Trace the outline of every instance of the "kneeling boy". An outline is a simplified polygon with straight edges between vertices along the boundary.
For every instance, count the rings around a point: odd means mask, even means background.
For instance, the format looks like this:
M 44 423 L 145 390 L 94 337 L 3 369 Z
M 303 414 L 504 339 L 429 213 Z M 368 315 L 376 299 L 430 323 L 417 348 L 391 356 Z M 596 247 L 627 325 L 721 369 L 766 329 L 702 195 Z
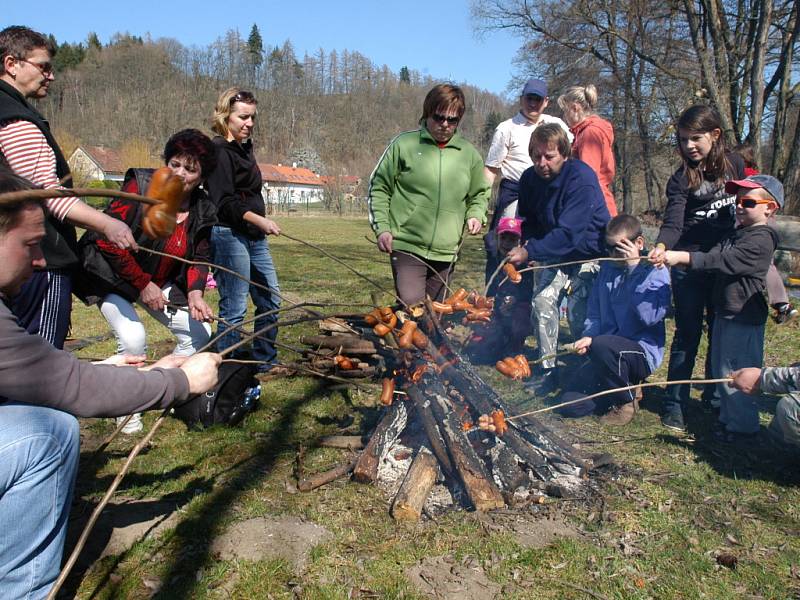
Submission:
M 641 258 L 645 244 L 639 220 L 630 215 L 621 213 L 607 224 L 605 239 L 610 257 L 626 260 L 603 262 L 590 294 L 583 336 L 575 342 L 576 352 L 588 356 L 590 388 L 602 390 L 628 386 L 642 382 L 659 366 L 663 358 L 665 342 L 665 316 L 671 300 L 669 272 L 664 269 L 657 269 Z M 632 419 L 635 411 L 635 392 L 631 390 L 601 397 L 595 402 L 579 403 L 561 412 L 567 416 L 579 416 L 593 411 L 605 414 L 600 420 L 609 425 L 625 425 Z M 564 400 L 578 397 L 573 393 L 564 394 Z

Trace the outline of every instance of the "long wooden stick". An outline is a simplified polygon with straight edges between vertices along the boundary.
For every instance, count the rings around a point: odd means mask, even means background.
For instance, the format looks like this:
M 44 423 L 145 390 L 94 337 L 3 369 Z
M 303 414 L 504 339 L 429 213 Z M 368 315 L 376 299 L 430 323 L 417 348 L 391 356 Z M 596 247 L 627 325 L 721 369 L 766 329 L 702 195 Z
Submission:
M 727 377 L 728 378 L 706 379 L 690 379 L 666 381 L 647 382 L 605 390 L 570 401 L 508 417 L 504 417 L 506 421 L 510 421 L 524 417 L 552 411 L 562 407 L 568 406 L 603 396 L 619 392 L 631 390 L 639 388 L 679 384 L 704 384 L 729 383 L 733 381 L 733 378 Z
M 39 189 L 21 190 L 0 194 L 0 204 L 6 204 L 31 199 L 45 199 L 65 197 L 80 197 L 91 196 L 117 198 L 127 199 L 150 205 L 158 205 L 160 201 L 139 194 L 135 194 L 116 190 L 97 188 L 49 188 L 45 189 Z

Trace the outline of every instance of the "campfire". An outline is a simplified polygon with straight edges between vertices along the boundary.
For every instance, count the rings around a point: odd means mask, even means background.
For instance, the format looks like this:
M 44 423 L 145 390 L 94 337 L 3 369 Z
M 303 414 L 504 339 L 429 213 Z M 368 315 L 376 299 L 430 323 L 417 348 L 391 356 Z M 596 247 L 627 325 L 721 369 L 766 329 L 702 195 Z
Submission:
M 443 303 L 433 303 L 403 311 L 382 307 L 363 317 L 322 321 L 321 335 L 304 337 L 301 341 L 315 348 L 307 353 L 308 364 L 341 377 L 382 377 L 383 415 L 357 458 L 351 464 L 305 481 L 306 490 L 352 471 L 352 478 L 359 483 L 379 483 L 395 494 L 390 513 L 398 520 L 418 520 L 423 512 L 449 504 L 482 511 L 542 502 L 546 494 L 558 496 L 583 485 L 590 471 L 606 459 L 585 457 L 535 416 L 508 419 L 509 409 L 501 398 L 457 351 L 442 322 L 461 316 L 466 323 L 486 320 L 491 313 L 491 300 L 460 290 Z M 527 363 L 507 375 L 512 376 L 528 368 Z

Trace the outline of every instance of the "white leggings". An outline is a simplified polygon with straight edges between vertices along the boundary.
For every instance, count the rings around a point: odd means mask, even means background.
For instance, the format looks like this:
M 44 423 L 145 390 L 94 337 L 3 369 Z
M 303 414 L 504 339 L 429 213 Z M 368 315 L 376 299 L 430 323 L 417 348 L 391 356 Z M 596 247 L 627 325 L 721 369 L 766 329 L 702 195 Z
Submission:
M 108 294 L 99 305 L 101 312 L 108 322 L 116 336 L 118 354 L 144 354 L 147 346 L 145 329 L 133 305 L 127 300 L 116 294 Z M 193 354 L 209 341 L 211 333 L 209 324 L 200 322 L 191 318 L 187 310 L 178 310 L 173 313 L 170 309 L 165 307 L 162 311 L 155 311 L 141 303 L 136 302 L 155 319 L 170 330 L 178 341 L 173 353 L 182 356 L 188 356 Z M 166 300 L 169 296 L 171 283 L 167 283 L 161 290 Z

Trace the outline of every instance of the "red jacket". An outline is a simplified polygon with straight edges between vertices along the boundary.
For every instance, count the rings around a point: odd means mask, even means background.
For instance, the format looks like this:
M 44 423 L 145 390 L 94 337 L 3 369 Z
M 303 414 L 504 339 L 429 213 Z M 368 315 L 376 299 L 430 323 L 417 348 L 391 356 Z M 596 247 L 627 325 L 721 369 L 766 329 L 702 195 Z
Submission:
M 572 156 L 579 159 L 589 165 L 596 173 L 611 217 L 618 215 L 614 196 L 611 189 L 615 173 L 615 161 L 613 151 L 614 132 L 612 124 L 596 115 L 591 115 L 570 129 L 575 136 L 572 147 Z

